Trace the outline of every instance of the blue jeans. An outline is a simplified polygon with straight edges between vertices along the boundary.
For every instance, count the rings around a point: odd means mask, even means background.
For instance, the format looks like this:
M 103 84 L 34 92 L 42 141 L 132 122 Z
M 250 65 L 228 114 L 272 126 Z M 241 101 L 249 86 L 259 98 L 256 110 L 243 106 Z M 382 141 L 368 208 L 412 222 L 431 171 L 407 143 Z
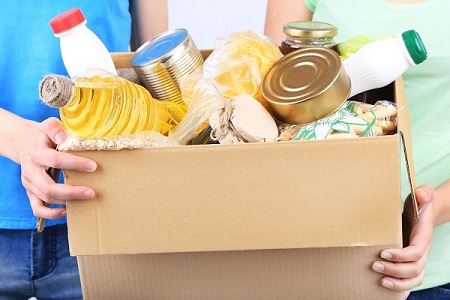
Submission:
M 0 229 L 0 300 L 13 299 L 27 299 L 34 296 L 40 300 L 49 299 L 82 299 L 82 295 L 77 263 L 76 258 L 69 255 L 67 235 L 67 226 L 64 224 L 46 228 L 43 233 L 39 233 L 34 230 L 12 230 Z
M 407 300 L 450 300 L 450 283 L 444 285 L 428 289 L 418 291 L 411 293 Z

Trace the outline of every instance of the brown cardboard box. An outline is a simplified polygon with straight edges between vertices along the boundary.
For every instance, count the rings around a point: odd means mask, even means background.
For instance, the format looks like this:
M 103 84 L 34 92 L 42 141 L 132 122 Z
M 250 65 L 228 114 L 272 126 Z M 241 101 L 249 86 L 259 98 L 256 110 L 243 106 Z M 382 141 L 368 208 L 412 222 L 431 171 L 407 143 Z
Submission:
M 402 151 L 400 134 L 388 136 L 345 140 L 259 144 L 189 146 L 176 148 L 137 150 L 114 152 L 84 152 L 79 154 L 95 160 L 100 168 L 93 174 L 65 172 L 68 184 L 94 186 L 98 196 L 95 201 L 73 201 L 68 206 L 70 253 L 78 257 L 85 299 L 401 299 L 401 294 L 386 290 L 379 285 L 380 276 L 369 268 L 382 249 L 401 246 L 400 155 Z M 400 79 L 389 92 L 395 99 L 399 108 L 399 129 L 409 138 L 409 124 L 402 83 Z M 114 57 L 119 66 L 128 66 L 129 53 Z

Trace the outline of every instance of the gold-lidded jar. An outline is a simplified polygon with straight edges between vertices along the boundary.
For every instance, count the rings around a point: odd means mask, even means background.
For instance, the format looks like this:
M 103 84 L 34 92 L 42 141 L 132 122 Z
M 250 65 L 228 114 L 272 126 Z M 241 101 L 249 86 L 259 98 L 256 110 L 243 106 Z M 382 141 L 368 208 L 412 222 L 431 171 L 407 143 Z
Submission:
M 177 98 L 181 98 L 181 94 L 179 86 L 179 80 L 184 76 L 194 71 L 203 64 L 203 57 L 190 36 L 186 29 L 177 29 L 157 36 L 144 44 L 137 50 L 132 59 L 132 65 L 139 77 L 141 83 L 149 90 L 153 97 L 159 100 L 167 100 Z
M 330 115 L 338 110 L 348 98 L 350 91 L 350 79 L 342 66 L 340 58 L 336 52 L 327 48 L 304 48 L 286 55 L 282 58 L 269 69 L 264 78 L 262 84 L 262 94 L 268 108 L 274 118 L 281 122 L 289 124 L 298 124 L 305 125 Z
M 328 23 L 312 21 L 297 21 L 288 23 L 283 26 L 283 30 L 286 36 L 281 45 L 280 50 L 285 55 L 297 50 L 310 47 L 323 47 L 332 49 L 337 51 L 337 45 L 334 40 L 335 37 L 338 31 L 334 25 Z

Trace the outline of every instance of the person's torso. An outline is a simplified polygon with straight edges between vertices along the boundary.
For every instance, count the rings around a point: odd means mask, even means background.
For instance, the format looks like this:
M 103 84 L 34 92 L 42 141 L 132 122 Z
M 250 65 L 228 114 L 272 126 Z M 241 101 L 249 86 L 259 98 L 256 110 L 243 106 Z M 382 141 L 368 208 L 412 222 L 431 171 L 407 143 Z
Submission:
M 59 48 L 59 39 L 54 36 L 48 22 L 51 18 L 73 7 L 80 7 L 87 20 L 87 27 L 97 34 L 110 52 L 128 51 L 131 32 L 131 17 L 129 11 L 129 0 L 98 0 L 94 1 L 78 0 L 53 1 L 49 0 L 34 1 L 30 0 L 17 1 L 13 0 L 2 0 L 0 4 L 0 16 L 2 24 L 0 28 L 0 36 L 2 40 L 0 50 L 0 80 L 2 87 L 0 91 L 0 107 L 24 118 L 34 120 L 39 122 L 53 116 L 58 116 L 58 110 L 44 106 L 40 101 L 38 95 L 38 85 L 44 74 L 53 73 L 66 75 Z M 0 228 L 30 229 L 34 227 L 35 219 L 32 214 L 27 196 L 22 186 L 20 176 L 20 166 L 5 158 L 0 156 Z M 65 221 L 59 220 L 54 222 L 49 220 L 49 225 Z
M 424 63 L 405 72 L 404 79 L 409 108 L 411 114 L 413 151 L 417 184 L 427 184 L 436 186 L 449 179 L 450 171 L 450 34 L 448 30 L 450 23 L 448 16 L 450 9 L 450 1 L 444 0 L 431 0 L 410 4 L 399 4 L 381 0 L 366 0 L 362 1 L 348 0 L 313 0 L 309 2 L 315 5 L 314 20 L 332 23 L 338 27 L 339 33 L 336 41 L 341 42 L 358 35 L 365 35 L 373 39 L 398 36 L 404 31 L 414 29 L 420 34 L 426 46 L 429 56 Z M 450 224 L 436 228 L 431 254 L 427 267 L 425 283 L 421 288 L 425 288 L 445 283 L 450 281 Z M 407 177 L 403 176 L 402 188 L 404 192 L 408 190 Z

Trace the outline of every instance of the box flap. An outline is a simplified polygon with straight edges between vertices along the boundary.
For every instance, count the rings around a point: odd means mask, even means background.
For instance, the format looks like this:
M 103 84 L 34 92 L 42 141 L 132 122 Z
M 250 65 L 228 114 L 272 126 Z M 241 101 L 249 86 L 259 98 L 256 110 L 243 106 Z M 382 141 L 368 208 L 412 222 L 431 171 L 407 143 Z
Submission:
M 181 252 L 359 246 L 382 245 L 401 245 L 400 175 L 392 166 L 399 165 L 398 136 L 381 137 L 338 141 L 295 142 L 274 144 L 211 145 L 160 149 L 133 150 L 116 152 L 84 152 L 79 154 L 95 160 L 100 168 L 94 174 L 83 174 L 71 171 L 65 172 L 69 184 L 93 186 L 97 193 L 97 199 L 92 201 L 71 201 L 68 205 L 69 238 L 72 255 Z
M 106 299 L 111 300 L 131 299 L 135 300 L 160 299 L 205 300 L 255 299 L 262 300 L 282 299 L 286 300 L 311 299 L 315 300 L 332 299 L 359 300 L 399 300 L 403 298 L 401 293 L 388 290 L 380 285 L 381 275 L 371 270 L 370 265 L 385 247 L 373 247 L 304 249 L 263 251 L 246 251 L 136 255 L 79 256 L 78 261 L 83 289 L 83 299 L 88 300 Z

